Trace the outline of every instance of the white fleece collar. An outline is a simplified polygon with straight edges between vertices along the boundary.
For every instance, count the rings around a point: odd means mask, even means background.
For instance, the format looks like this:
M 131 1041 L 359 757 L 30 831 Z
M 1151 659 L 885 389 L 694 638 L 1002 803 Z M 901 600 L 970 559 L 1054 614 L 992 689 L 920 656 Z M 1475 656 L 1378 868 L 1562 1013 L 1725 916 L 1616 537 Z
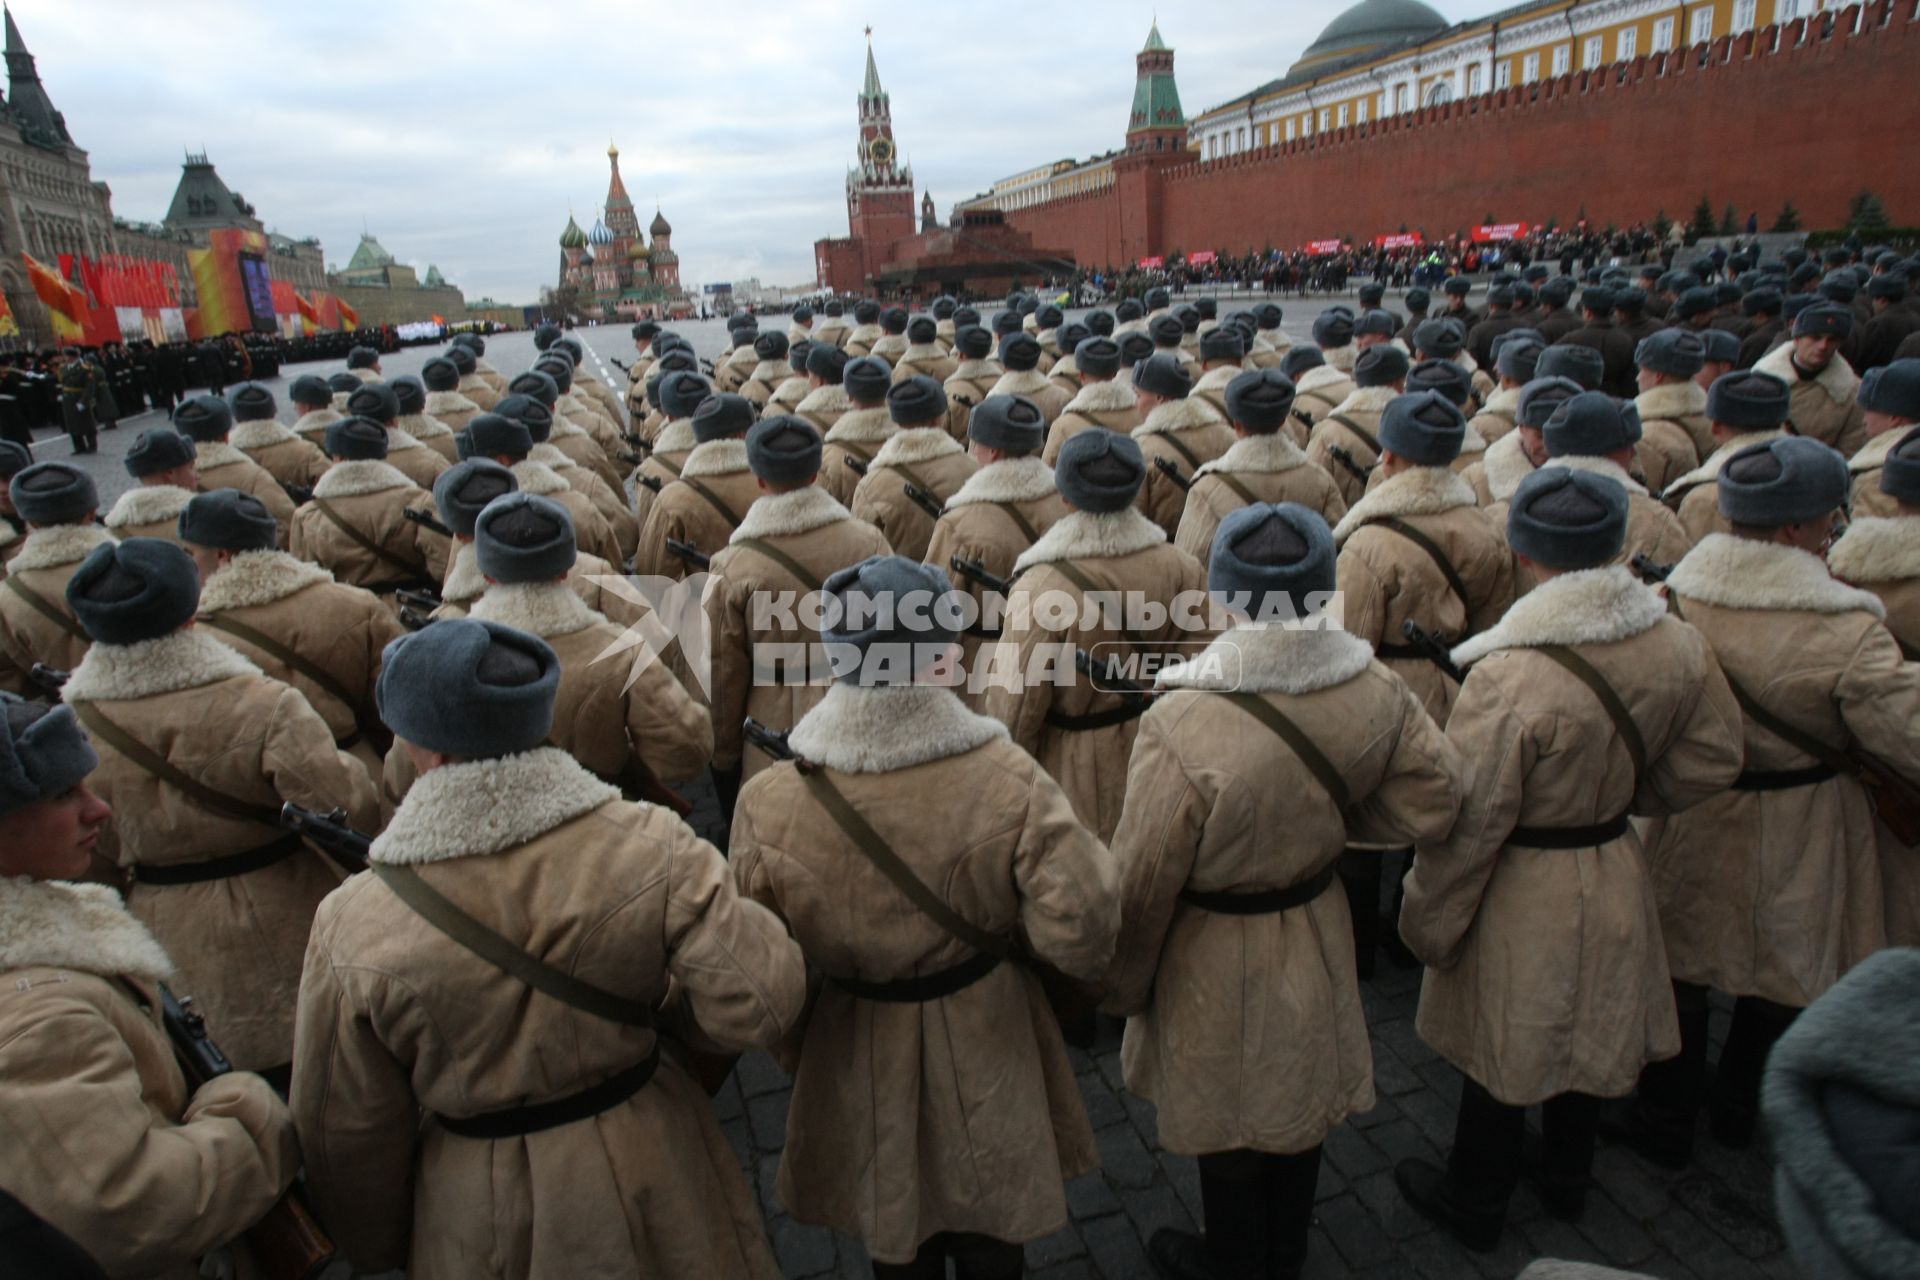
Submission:
M 1130 505 L 1117 511 L 1104 513 L 1073 510 L 1054 523 L 1035 544 L 1019 556 L 1014 566 L 1017 573 L 1034 565 L 1083 558 L 1113 558 L 1128 555 L 1168 541 L 1164 530 L 1135 507 Z
M 1672 420 L 1704 414 L 1707 403 L 1707 391 L 1689 379 L 1679 382 L 1660 385 L 1640 392 L 1634 400 L 1636 411 L 1643 421 Z
M 757 363 L 749 376 L 748 381 L 759 381 L 771 390 L 795 374 L 789 360 L 782 359 L 777 361 L 761 361 Z
M 578 465 L 575 461 L 556 446 L 547 442 L 541 442 L 533 445 L 527 456 L 528 460 L 547 466 L 558 472 L 563 472 Z
M 750 505 L 737 529 L 730 535 L 729 543 L 737 543 L 751 538 L 796 535 L 852 518 L 850 512 L 826 490 L 816 484 L 787 492 L 760 496 Z
M 1511 500 L 1522 482 L 1536 469 L 1522 446 L 1522 437 L 1517 429 L 1508 433 L 1487 447 L 1482 463 L 1484 476 L 1492 499 L 1497 503 Z
M 272 419 L 260 419 L 235 424 L 229 435 L 229 443 L 244 452 L 266 448 L 298 437 L 289 428 Z
M 1047 498 L 1057 492 L 1052 468 L 1035 455 L 1006 459 L 985 465 L 971 475 L 947 502 L 948 509 L 964 505 L 994 503 L 1024 503 Z
M 900 364 L 918 364 L 924 362 L 937 362 L 946 358 L 946 351 L 936 343 L 929 344 L 910 344 L 900 358 Z
M 303 435 L 310 430 L 321 429 L 346 416 L 330 405 L 312 410 L 298 417 L 291 428 L 295 433 Z M 479 406 L 474 406 L 476 412 Z
M 540 747 L 521 754 L 442 766 L 421 776 L 410 789 L 384 832 L 371 843 L 369 859 L 387 865 L 420 865 L 464 857 L 489 855 L 517 847 L 621 797 L 618 789 L 604 783 L 558 748 Z
M 411 488 L 414 484 L 406 475 L 384 461 L 374 460 L 350 460 L 333 463 L 314 485 L 314 497 L 327 499 L 362 495 L 400 488 Z
M 123 492 L 103 521 L 107 528 L 116 530 L 135 525 L 146 525 L 175 519 L 194 496 L 192 492 L 176 485 L 143 485 Z
M 699 442 L 695 435 L 691 418 L 668 419 L 653 440 L 652 454 L 689 454 Z
M 1009 395 L 1032 396 L 1039 392 L 1053 392 L 1050 378 L 1036 368 L 1006 372 L 988 392 L 988 396 Z
M 172 973 L 172 962 L 146 927 L 126 910 L 118 894 L 106 885 L 33 880 L 27 877 L 0 878 L 0 972 L 42 967 L 77 970 L 105 977 L 124 975 L 159 981 Z
M 1331 626 L 1297 627 L 1265 623 L 1236 624 L 1188 661 L 1163 672 L 1157 681 L 1159 688 L 1224 691 L 1306 693 L 1343 684 L 1365 671 L 1373 659 L 1373 648 L 1363 639 Z
M 1462 667 L 1498 650 L 1556 645 L 1605 644 L 1627 639 L 1652 629 L 1667 614 L 1663 600 L 1623 566 L 1608 566 L 1558 575 L 1541 583 L 1511 606 L 1496 626 L 1452 649 L 1452 660 Z
M 1510 388 L 1498 387 L 1489 396 L 1482 408 L 1481 413 L 1490 413 L 1497 410 L 1517 417 L 1522 389 L 1518 387 Z
M 824 436 L 824 442 L 881 444 L 891 439 L 900 429 L 892 421 L 885 406 L 864 408 L 852 407 L 842 414 Z
M 1779 544 L 1758 542 L 1718 533 L 1708 535 L 1679 561 L 1667 579 L 1668 590 L 1691 600 L 1733 609 L 1803 611 L 1827 614 L 1866 611 L 1884 620 L 1885 605 L 1872 593 L 1849 586 L 1835 578 L 1824 561 L 1809 552 Z
M 1811 381 L 1835 404 L 1845 405 L 1853 402 L 1861 381 L 1842 355 L 1836 351 L 1830 361 Z M 1805 380 L 1792 364 L 1793 343 L 1789 341 L 1777 346 L 1754 365 L 1754 372 L 1771 374 L 1785 381 L 1790 389 L 1800 387 Z
M 809 390 L 796 406 L 795 412 L 801 414 L 818 413 L 837 417 L 853 410 L 855 406 L 842 384 L 826 384 Z
M 847 339 L 847 345 L 864 344 L 870 348 L 886 334 L 879 324 L 860 324 L 853 328 Z
M 898 464 L 911 464 L 935 459 L 963 452 L 962 446 L 942 427 L 915 427 L 901 429 L 887 439 L 873 457 L 870 468 Z
M 1195 473 L 1195 479 L 1202 475 L 1220 473 L 1275 474 L 1290 471 L 1308 463 L 1309 459 L 1283 429 L 1264 435 L 1250 435 L 1240 438 L 1220 457 L 1201 466 Z
M 425 404 L 426 413 L 435 417 L 445 413 L 455 414 L 466 413 L 476 414 L 480 412 L 480 406 L 457 390 L 448 391 L 431 391 L 427 393 Z
M 904 334 L 884 334 L 872 345 L 871 354 L 878 357 L 885 358 L 896 364 L 909 345 L 908 341 Z
M 388 446 L 389 455 L 402 451 L 425 448 L 416 438 L 396 424 L 387 428 L 389 441 Z
M 1727 462 L 1737 453 L 1750 445 L 1787 437 L 1788 433 L 1785 429 L 1770 430 L 1740 433 L 1721 445 L 1697 468 L 1669 482 L 1668 493 L 1682 488 L 1716 480 Z
M 924 685 L 866 688 L 837 682 L 797 723 L 788 739 L 794 752 L 808 761 L 846 773 L 884 773 L 962 754 L 1009 735 L 1000 721 L 970 711 L 948 688 Z
M 1355 386 L 1332 412 L 1338 414 L 1367 413 L 1382 414 L 1392 400 L 1403 393 L 1390 386 L 1378 387 L 1359 387 Z
M 1845 534 L 1829 549 L 1828 563 L 1834 574 L 1850 584 L 1901 582 L 1920 578 L 1920 517 L 1859 517 L 1849 525 Z
M 251 458 L 228 441 L 213 441 L 196 444 L 196 469 L 203 473 L 220 467 L 238 464 L 252 464 Z
M 1079 413 L 1089 415 L 1137 409 L 1137 397 L 1132 385 L 1117 379 L 1084 383 L 1065 407 L 1062 413 Z
M 83 560 L 95 547 L 115 540 L 105 529 L 96 525 L 54 525 L 30 529 L 19 551 L 6 565 L 10 572 L 57 567 Z
M 1201 377 L 1194 385 L 1190 394 L 1195 395 L 1208 391 L 1223 391 L 1233 380 L 1246 370 L 1241 366 L 1223 366 L 1203 373 Z
M 989 357 L 978 359 L 963 359 L 949 379 L 949 383 L 958 380 L 974 384 L 976 388 L 982 385 L 990 386 L 1006 373 L 996 358 Z
M 1848 461 L 1849 470 L 1855 473 L 1863 473 L 1883 468 L 1887 457 L 1895 446 L 1900 443 L 1909 428 L 1894 428 L 1869 438 Z
M 1647 495 L 1647 489 L 1632 477 L 1625 469 L 1609 458 L 1585 455 L 1563 455 L 1551 458 L 1547 465 L 1604 476 L 1618 482 L 1631 494 Z
M 488 584 L 478 565 L 475 543 L 455 540 L 453 557 L 440 593 L 443 603 L 466 605 L 477 599 L 487 590 Z
M 235 650 L 198 629 L 182 629 L 154 639 L 124 645 L 94 643 L 71 674 L 62 692 L 63 701 L 123 701 L 197 688 L 235 677 L 263 674 L 258 667 Z
M 543 638 L 569 635 L 606 620 L 604 616 L 588 607 L 571 585 L 563 581 L 534 583 L 495 583 L 487 585 L 485 591 L 469 610 L 471 617 L 513 627 Z
M 269 549 L 240 552 L 205 581 L 196 611 L 203 617 L 227 609 L 253 607 L 284 599 L 310 586 L 335 581 L 325 568 L 298 559 L 286 552 Z
M 426 440 L 451 435 L 453 431 L 446 424 L 424 413 L 402 415 L 398 420 L 398 426 L 416 440 Z
M 529 458 L 513 464 L 510 469 L 515 477 L 519 491 L 539 496 L 544 496 L 559 492 L 567 491 L 570 487 L 558 473 L 544 463 L 534 461 Z
M 1321 348 L 1326 365 L 1350 375 L 1360 354 L 1357 347 L 1350 343 L 1344 346 L 1333 348 Z
M 1411 468 L 1385 480 L 1375 489 L 1364 494 L 1333 530 L 1336 546 L 1341 545 L 1366 522 L 1386 517 L 1436 514 L 1462 507 L 1476 506 L 1476 494 L 1460 475 L 1445 467 L 1420 466 Z
M 1304 393 L 1314 391 L 1341 384 L 1348 384 L 1352 381 L 1346 372 L 1330 364 L 1316 365 L 1306 371 L 1295 381 L 1296 393 Z
M 682 464 L 681 475 L 688 478 L 739 473 L 749 471 L 746 442 L 739 438 L 722 438 L 697 444 Z
M 1207 400 L 1191 395 L 1183 399 L 1167 401 L 1152 409 L 1142 422 L 1131 430 L 1131 435 L 1136 438 L 1159 434 L 1168 434 L 1223 422 L 1220 414 Z

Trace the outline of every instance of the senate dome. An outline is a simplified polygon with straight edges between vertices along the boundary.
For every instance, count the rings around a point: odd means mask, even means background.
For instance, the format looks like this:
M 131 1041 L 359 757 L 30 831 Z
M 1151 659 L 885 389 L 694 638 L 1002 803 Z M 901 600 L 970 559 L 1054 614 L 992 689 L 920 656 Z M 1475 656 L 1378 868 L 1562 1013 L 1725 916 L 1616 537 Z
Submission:
M 1307 49 L 1289 71 L 1288 77 L 1366 53 L 1381 52 L 1434 35 L 1450 27 L 1448 20 L 1420 0 L 1363 0 L 1336 17 Z

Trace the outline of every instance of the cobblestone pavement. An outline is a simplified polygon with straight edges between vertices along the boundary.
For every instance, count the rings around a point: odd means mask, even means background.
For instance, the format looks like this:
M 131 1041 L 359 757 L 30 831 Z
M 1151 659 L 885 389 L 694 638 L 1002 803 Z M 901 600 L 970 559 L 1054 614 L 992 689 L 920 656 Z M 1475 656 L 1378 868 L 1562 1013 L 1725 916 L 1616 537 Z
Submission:
M 1422 1280 L 1507 1280 L 1542 1256 L 1596 1262 L 1668 1280 L 1739 1280 L 1796 1275 L 1774 1221 L 1770 1167 L 1761 1142 L 1748 1152 L 1728 1151 L 1700 1132 L 1691 1169 L 1671 1174 L 1603 1141 L 1595 1163 L 1595 1187 L 1580 1222 L 1568 1223 L 1549 1217 L 1524 1182 L 1512 1200 L 1508 1229 L 1498 1249 L 1485 1255 L 1466 1251 L 1407 1207 L 1393 1183 L 1392 1165 L 1410 1155 L 1440 1161 L 1451 1144 L 1461 1078 L 1414 1033 L 1420 972 L 1396 969 L 1383 960 L 1374 980 L 1362 984 L 1374 1059 L 1376 1106 L 1331 1135 L 1325 1145 L 1306 1279 L 1418 1277 Z M 1026 1248 L 1028 1273 L 1037 1280 L 1131 1280 L 1155 1276 L 1144 1243 L 1162 1225 L 1193 1229 L 1201 1214 L 1195 1162 L 1159 1149 L 1153 1107 L 1125 1092 L 1120 1072 L 1118 1024 L 1106 1019 L 1092 1054 L 1073 1051 L 1075 1069 L 1102 1159 L 1102 1170 L 1068 1184 L 1069 1227 Z M 858 1242 L 792 1221 L 778 1202 L 775 1185 L 790 1095 L 790 1079 L 763 1053 L 742 1059 L 716 1101 L 717 1114 L 764 1212 L 768 1232 L 785 1277 L 868 1277 L 868 1258 Z M 693 790 L 692 821 L 708 837 L 722 826 L 710 785 Z M 1725 1008 L 1715 1010 L 1715 1041 L 1724 1034 Z

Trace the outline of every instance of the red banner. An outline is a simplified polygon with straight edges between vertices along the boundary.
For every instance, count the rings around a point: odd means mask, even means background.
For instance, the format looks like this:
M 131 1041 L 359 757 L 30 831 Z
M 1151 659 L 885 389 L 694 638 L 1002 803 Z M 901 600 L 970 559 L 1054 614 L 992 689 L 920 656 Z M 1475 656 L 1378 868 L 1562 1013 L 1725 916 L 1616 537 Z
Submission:
M 1307 253 L 1314 255 L 1329 255 L 1343 252 L 1346 246 L 1343 241 L 1337 239 L 1333 240 L 1321 240 L 1309 242 L 1306 248 Z
M 1217 261 L 1218 255 L 1216 251 L 1206 250 L 1193 253 L 1187 256 L 1187 261 L 1194 265 L 1208 265 Z
M 1164 257 L 1160 256 L 1152 256 L 1139 259 L 1138 268 L 1145 270 L 1162 268 L 1165 264 Z
M 1477 243 L 1503 242 L 1525 237 L 1530 232 L 1530 224 L 1523 222 L 1507 224 L 1496 224 L 1477 226 L 1472 233 L 1472 240 Z
M 1423 234 L 1417 232 L 1386 235 L 1376 235 L 1373 242 L 1377 249 L 1388 250 L 1420 247 L 1424 242 Z

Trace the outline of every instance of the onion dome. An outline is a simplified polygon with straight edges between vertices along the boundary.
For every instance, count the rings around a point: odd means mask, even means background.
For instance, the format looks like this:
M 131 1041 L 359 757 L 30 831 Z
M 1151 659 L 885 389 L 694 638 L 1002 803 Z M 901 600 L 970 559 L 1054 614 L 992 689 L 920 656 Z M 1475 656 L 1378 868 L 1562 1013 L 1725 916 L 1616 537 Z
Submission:
M 560 236 L 559 245 L 564 249 L 577 249 L 584 248 L 588 243 L 586 235 L 578 226 L 574 219 L 570 214 L 567 225 Z

